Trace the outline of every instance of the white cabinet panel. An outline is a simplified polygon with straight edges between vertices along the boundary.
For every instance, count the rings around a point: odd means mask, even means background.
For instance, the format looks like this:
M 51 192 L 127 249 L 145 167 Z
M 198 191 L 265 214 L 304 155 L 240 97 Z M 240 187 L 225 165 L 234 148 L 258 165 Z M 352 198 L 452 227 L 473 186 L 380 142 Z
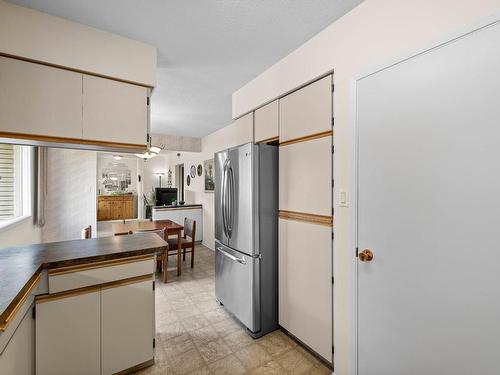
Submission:
M 296 143 L 280 147 L 279 152 L 279 209 L 284 210 L 330 216 L 332 215 L 332 204 L 331 200 L 332 192 L 332 138 L 329 136 L 304 142 Z
M 255 111 L 255 128 L 254 130 L 255 142 L 259 142 L 270 139 L 275 138 L 279 136 L 279 102 L 280 101 L 276 100 L 260 108 Z
M 35 373 L 35 326 L 30 307 L 27 312 L 3 351 L 0 354 L 0 374 L 5 375 L 29 375 Z
M 332 362 L 332 286 L 331 282 L 332 272 L 332 252 L 331 227 L 283 219 L 279 219 L 279 324 L 327 360 Z
M 133 283 L 125 285 L 102 289 L 102 321 L 102 374 L 106 375 L 118 372 L 153 359 L 154 355 L 153 343 L 154 333 L 154 302 L 153 281 L 151 276 L 151 280 Z
M 83 75 L 83 139 L 133 144 L 146 144 L 148 113 L 147 104 L 148 88 L 87 75 Z
M 280 142 L 281 142 L 331 130 L 332 128 L 332 76 L 330 75 L 288 95 L 280 99 L 279 109 L 280 123 Z
M 36 303 L 36 375 L 78 374 L 87 375 L 100 374 L 101 365 L 100 324 L 100 290 L 97 291 L 54 299 Z
M 0 57 L 0 131 L 36 135 L 71 138 L 82 138 L 82 74 L 5 57 Z

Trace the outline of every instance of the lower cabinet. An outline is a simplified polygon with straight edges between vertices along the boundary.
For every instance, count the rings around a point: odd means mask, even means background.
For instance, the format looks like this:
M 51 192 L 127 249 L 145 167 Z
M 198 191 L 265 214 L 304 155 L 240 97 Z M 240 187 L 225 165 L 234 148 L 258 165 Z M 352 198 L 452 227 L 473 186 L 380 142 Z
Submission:
M 333 340 L 332 315 L 332 260 L 331 227 L 280 218 L 279 223 L 279 324 L 329 362 L 332 362 L 332 344 Z
M 107 288 L 103 288 L 101 292 L 102 352 L 102 374 L 113 374 L 151 360 L 154 355 L 153 349 L 154 327 L 154 298 L 151 280 Z
M 61 296 L 51 295 L 36 302 L 36 375 L 79 374 L 96 375 L 101 373 L 101 332 L 100 289 L 94 291 L 80 294 L 72 293 L 67 293 Z
M 82 290 L 76 290 L 39 296 L 36 301 L 36 375 L 74 374 L 103 375 L 113 374 L 150 361 L 154 358 L 153 340 L 154 336 L 154 300 L 153 279 L 141 277 L 120 281 L 109 285 L 98 286 Z
M 31 308 L 29 308 L 20 323 L 17 327 L 15 332 L 10 339 L 4 349 L 0 348 L 0 374 L 5 375 L 31 375 L 35 373 L 35 365 L 34 361 L 35 355 L 35 347 L 34 343 L 35 329 L 34 321 L 32 317 Z

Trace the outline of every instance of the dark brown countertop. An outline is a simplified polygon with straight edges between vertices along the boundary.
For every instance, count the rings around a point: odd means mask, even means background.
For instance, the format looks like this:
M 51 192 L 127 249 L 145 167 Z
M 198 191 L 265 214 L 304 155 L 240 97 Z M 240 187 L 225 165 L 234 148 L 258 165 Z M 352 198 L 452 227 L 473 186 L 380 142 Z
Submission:
M 66 241 L 5 248 L 0 250 L 0 332 L 5 328 L 7 318 L 22 298 L 32 281 L 36 279 L 43 269 L 55 268 L 63 266 L 81 264 L 145 254 L 150 254 L 163 249 L 166 244 L 158 235 L 151 233 L 139 233 L 131 235 L 106 237 L 83 240 Z

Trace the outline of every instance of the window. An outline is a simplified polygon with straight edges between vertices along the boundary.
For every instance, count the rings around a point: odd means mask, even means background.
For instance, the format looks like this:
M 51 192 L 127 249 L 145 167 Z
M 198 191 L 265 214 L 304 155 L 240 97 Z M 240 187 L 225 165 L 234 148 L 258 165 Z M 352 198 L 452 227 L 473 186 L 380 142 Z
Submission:
M 27 146 L 19 146 L 8 144 L 0 144 L 0 227 L 4 227 L 23 218 L 31 215 L 31 148 Z

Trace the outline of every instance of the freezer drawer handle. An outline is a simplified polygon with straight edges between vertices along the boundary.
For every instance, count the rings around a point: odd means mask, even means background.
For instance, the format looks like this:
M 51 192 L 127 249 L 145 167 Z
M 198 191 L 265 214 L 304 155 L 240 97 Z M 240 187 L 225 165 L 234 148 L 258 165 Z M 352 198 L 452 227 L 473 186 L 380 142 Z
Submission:
M 243 256 L 242 258 L 238 258 L 225 251 L 222 247 L 217 247 L 217 251 L 218 250 L 224 255 L 234 261 L 236 261 L 242 264 L 246 264 L 247 263 L 245 258 Z

